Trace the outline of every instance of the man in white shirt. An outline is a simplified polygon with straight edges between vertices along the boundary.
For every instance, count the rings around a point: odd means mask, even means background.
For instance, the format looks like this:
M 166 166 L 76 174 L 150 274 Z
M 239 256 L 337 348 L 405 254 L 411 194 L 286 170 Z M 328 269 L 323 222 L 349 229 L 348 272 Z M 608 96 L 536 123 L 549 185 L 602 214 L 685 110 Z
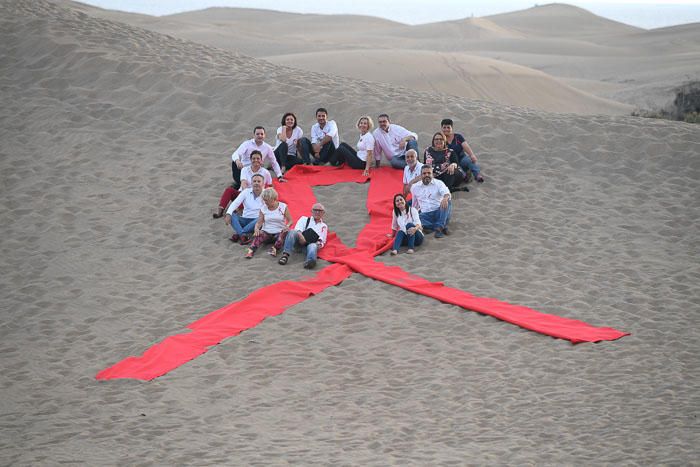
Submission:
M 243 245 L 251 242 L 251 234 L 254 230 L 263 202 L 261 195 L 263 190 L 264 183 L 264 177 L 259 174 L 252 175 L 252 187 L 244 189 L 228 207 L 225 218 L 225 223 L 233 228 L 234 233 L 230 239 L 233 242 L 239 242 Z M 242 205 L 243 207 L 243 212 L 241 216 L 235 211 Z
M 393 168 L 402 169 L 406 166 L 405 153 L 408 149 L 413 149 L 418 152 L 417 138 L 417 134 L 406 129 L 399 125 L 391 123 L 388 114 L 382 114 L 378 116 L 378 127 L 373 133 L 375 140 L 375 148 L 374 155 L 377 162 L 381 159 L 382 152 Z
M 246 166 L 250 165 L 250 155 L 254 150 L 258 150 L 262 156 L 263 163 L 268 162 L 274 171 L 279 181 L 284 181 L 281 169 L 275 157 L 273 148 L 264 141 L 265 137 L 265 129 L 261 126 L 256 126 L 254 130 L 254 138 L 243 142 L 231 156 L 232 162 L 232 176 L 237 187 L 241 184 L 241 170 Z
M 424 230 L 429 229 L 434 230 L 436 239 L 449 234 L 447 226 L 449 222 L 452 208 L 451 199 L 451 195 L 446 185 L 440 180 L 433 178 L 433 168 L 428 165 L 424 165 L 421 170 L 421 182 L 413 185 L 411 189 L 413 207 L 418 209 L 421 222 Z
M 322 248 L 325 244 L 327 239 L 328 227 L 323 221 L 323 217 L 325 213 L 325 208 L 321 203 L 317 203 L 312 206 L 311 216 L 302 216 L 297 222 L 293 231 L 289 232 L 286 238 L 282 255 L 278 263 L 282 265 L 286 265 L 292 252 L 297 244 L 306 249 L 306 258 L 304 264 L 304 268 L 309 269 L 313 269 L 316 265 L 318 249 Z
M 302 157 L 311 156 L 311 160 L 314 165 L 324 164 L 328 162 L 332 165 L 338 165 L 339 161 L 335 156 L 335 152 L 340 144 L 339 132 L 335 120 L 328 120 L 328 111 L 324 108 L 317 108 L 316 113 L 317 123 L 312 126 L 311 131 L 311 140 L 304 138 L 301 139 Z
M 403 194 L 405 198 L 410 192 L 412 186 L 416 183 L 421 181 L 421 169 L 423 164 L 418 161 L 417 152 L 412 149 L 406 150 L 405 159 L 407 164 L 404 168 L 403 183 Z

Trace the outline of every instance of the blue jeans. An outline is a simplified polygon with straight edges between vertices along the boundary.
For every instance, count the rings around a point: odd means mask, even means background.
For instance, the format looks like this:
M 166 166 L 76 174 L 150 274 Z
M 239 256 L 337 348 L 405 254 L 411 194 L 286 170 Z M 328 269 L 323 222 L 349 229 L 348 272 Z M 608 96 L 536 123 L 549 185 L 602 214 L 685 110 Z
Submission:
M 407 164 L 405 160 L 405 152 L 404 150 L 404 154 L 394 155 L 390 161 L 392 167 L 396 169 L 403 169 Z M 413 149 L 418 153 L 418 145 L 416 140 L 411 140 L 406 143 L 405 150 Z
M 476 178 L 480 172 L 480 168 L 476 163 L 472 162 L 468 154 L 463 152 L 459 162 L 460 165 L 464 170 L 467 176 L 470 170 L 475 178 Z
M 392 249 L 398 251 L 401 245 L 407 245 L 409 249 L 414 249 L 415 246 L 419 246 L 423 243 L 424 236 L 422 232 L 418 231 L 413 235 L 409 235 L 403 231 L 399 230 L 396 235 L 393 245 Z M 415 227 L 415 224 L 409 222 L 406 226 L 407 231 L 410 228 Z
M 428 212 L 420 212 L 419 216 L 423 227 L 434 230 L 438 228 L 443 228 L 447 226 L 450 219 L 452 208 L 452 204 L 450 199 L 447 209 L 440 208 L 436 210 Z
M 239 235 L 248 234 L 253 233 L 255 225 L 258 219 L 256 218 L 245 218 L 240 216 L 236 213 L 233 213 L 231 217 L 231 226 L 235 233 Z
M 291 231 L 286 237 L 284 245 L 283 252 L 291 256 L 291 254 L 298 242 L 300 233 L 299 231 Z M 311 243 L 304 246 L 306 253 L 306 261 L 316 261 L 317 257 L 318 247 L 318 243 Z

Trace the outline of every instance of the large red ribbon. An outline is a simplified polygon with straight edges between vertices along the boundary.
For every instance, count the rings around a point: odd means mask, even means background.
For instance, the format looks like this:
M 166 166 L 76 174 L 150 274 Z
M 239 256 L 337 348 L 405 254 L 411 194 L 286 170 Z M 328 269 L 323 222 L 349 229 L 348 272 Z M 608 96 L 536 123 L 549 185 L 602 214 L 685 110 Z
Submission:
M 374 260 L 375 256 L 390 248 L 392 240 L 385 236 L 390 229 L 393 194 L 401 192 L 401 172 L 390 168 L 373 170 L 367 200 L 370 221 L 359 233 L 355 248 L 346 247 L 335 234 L 330 233 L 326 246 L 318 252 L 320 257 L 333 263 L 313 276 L 297 281 L 284 281 L 256 290 L 242 300 L 232 303 L 203 317 L 187 326 L 190 332 L 170 336 L 151 347 L 140 357 L 129 357 L 97 374 L 96 378 L 102 380 L 121 378 L 151 380 L 168 372 L 206 352 L 209 348 L 258 324 L 268 317 L 277 315 L 331 286 L 337 285 L 355 272 L 392 285 L 476 312 L 483 313 L 536 332 L 577 343 L 619 339 L 628 333 L 605 327 L 596 327 L 580 321 L 543 313 L 523 306 L 515 305 L 490 298 L 479 297 L 408 273 L 396 266 L 388 266 Z M 275 184 L 281 199 L 286 202 L 293 217 L 306 213 L 315 201 L 312 186 L 349 182 L 363 183 L 368 180 L 360 171 L 347 168 L 297 166 L 287 173 L 288 182 Z

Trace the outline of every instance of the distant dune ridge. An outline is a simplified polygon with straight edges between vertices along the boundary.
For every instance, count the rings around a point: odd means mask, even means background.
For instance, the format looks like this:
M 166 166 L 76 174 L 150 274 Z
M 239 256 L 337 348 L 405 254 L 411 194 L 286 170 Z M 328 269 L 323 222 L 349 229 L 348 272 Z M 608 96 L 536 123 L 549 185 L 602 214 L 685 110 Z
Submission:
M 563 4 L 549 4 L 520 11 L 481 18 L 459 18 L 457 12 L 455 20 L 414 26 L 364 16 L 297 14 L 248 9 L 216 8 L 161 17 L 120 13 L 83 6 L 91 14 L 114 19 L 201 43 L 308 70 L 396 84 L 418 90 L 433 90 L 465 97 L 562 113 L 629 115 L 635 108 L 652 109 L 664 107 L 673 101 L 675 87 L 700 78 L 700 24 L 685 25 L 648 31 L 597 16 L 583 9 Z M 448 66 L 430 56 L 432 52 L 450 53 L 453 58 Z M 496 59 L 492 67 L 484 67 L 480 57 Z M 377 67 L 377 61 L 389 54 L 386 66 Z M 528 93 L 513 92 L 520 88 L 530 89 Z M 494 82 L 494 67 L 500 79 Z
M 20 1 L 0 2 L 0 219 L 3 391 L 0 460 L 6 465 L 166 465 L 341 464 L 366 465 L 525 464 L 692 464 L 698 457 L 697 438 L 700 275 L 698 228 L 700 224 L 700 132 L 696 125 L 628 117 L 548 112 L 279 65 L 259 57 L 303 53 L 282 39 L 275 54 L 270 40 L 266 54 L 228 50 L 134 24 L 133 17 L 66 2 Z M 487 182 L 454 197 L 453 234 L 441 240 L 430 236 L 415 255 L 381 256 L 377 260 L 469 292 L 632 333 L 620 341 L 576 346 L 356 276 L 210 350 L 203 356 L 148 384 L 128 380 L 102 383 L 93 378 L 98 371 L 184 329 L 187 324 L 266 285 L 306 276 L 298 254 L 284 268 L 264 253 L 244 263 L 244 249 L 228 241 L 230 231 L 210 214 L 230 176 L 230 152 L 261 123 L 272 133 L 284 111 L 294 110 L 307 134 L 316 107 L 324 105 L 339 124 L 341 139 L 355 145 L 357 117 L 385 112 L 418 134 L 422 149 L 445 116 L 453 118 L 478 155 Z M 366 185 L 343 184 L 314 190 L 328 210 L 327 223 L 349 245 L 366 221 Z M 439 59 L 472 60 L 505 91 L 525 82 L 536 96 L 538 81 L 555 80 L 521 68 L 472 51 L 440 50 Z M 612 56 L 605 74 L 617 79 L 626 63 Z M 585 66 L 580 56 L 564 66 L 552 55 L 551 67 Z M 176 18 L 143 19 L 177 29 Z M 684 53 L 692 62 L 692 33 L 687 33 Z M 330 40 L 309 53 L 327 53 L 335 47 Z M 578 75 L 594 87 L 600 75 Z M 497 69 L 515 76 L 496 81 Z

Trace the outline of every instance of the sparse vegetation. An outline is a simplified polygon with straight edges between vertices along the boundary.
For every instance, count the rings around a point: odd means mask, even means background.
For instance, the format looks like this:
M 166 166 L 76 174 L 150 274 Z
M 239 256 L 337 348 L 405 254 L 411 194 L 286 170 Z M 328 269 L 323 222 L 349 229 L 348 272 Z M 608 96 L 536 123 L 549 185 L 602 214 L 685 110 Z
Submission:
M 689 123 L 700 123 L 700 81 L 694 81 L 680 86 L 676 91 L 676 96 L 672 104 L 667 109 L 649 110 L 638 109 L 632 112 L 632 116 L 638 116 L 648 118 L 656 118 L 683 121 Z

